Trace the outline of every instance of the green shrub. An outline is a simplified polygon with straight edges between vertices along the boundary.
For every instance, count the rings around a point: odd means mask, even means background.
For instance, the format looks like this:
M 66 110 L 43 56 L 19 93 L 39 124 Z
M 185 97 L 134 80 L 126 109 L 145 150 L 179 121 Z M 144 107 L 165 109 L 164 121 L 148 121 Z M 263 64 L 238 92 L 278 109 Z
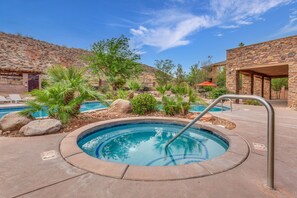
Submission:
M 227 89 L 224 87 L 220 88 L 216 88 L 212 89 L 212 91 L 210 93 L 210 97 L 214 99 L 215 99 L 227 93 Z
M 117 99 L 126 99 L 124 100 L 128 99 L 129 92 L 124 90 L 121 90 L 121 89 L 117 91 Z
M 105 85 L 100 87 L 99 86 L 98 91 L 101 92 L 103 94 L 107 94 L 109 90 L 110 92 L 111 88 L 109 85 Z
M 256 100 L 246 100 L 245 99 L 244 104 L 248 105 L 252 105 L 259 106 L 262 104 Z
M 177 103 L 174 99 L 166 97 L 164 97 L 163 104 L 163 109 L 166 115 L 170 115 L 172 116 L 179 113 L 179 109 Z
M 133 91 L 139 91 L 141 88 L 141 84 L 139 82 L 131 80 L 132 81 L 128 81 L 127 85 L 128 83 L 128 88 Z
M 134 113 L 138 114 L 143 115 L 147 113 L 153 112 L 157 110 L 157 101 L 152 95 L 145 93 L 141 94 L 140 94 L 134 97 L 131 102 L 132 104 L 133 109 L 133 113 Z
M 104 103 L 103 96 L 93 89 L 89 83 L 85 75 L 86 70 L 78 67 L 72 66 L 66 68 L 62 66 L 57 65 L 50 68 L 47 72 L 48 80 L 48 84 L 45 88 L 33 90 L 30 95 L 36 98 L 25 103 L 30 107 L 20 112 L 22 115 L 26 115 L 31 116 L 36 112 L 41 110 L 45 110 L 49 117 L 52 118 L 58 119 L 64 124 L 68 122 L 79 114 L 80 107 L 83 102 L 87 100 L 91 100 L 96 99 Z

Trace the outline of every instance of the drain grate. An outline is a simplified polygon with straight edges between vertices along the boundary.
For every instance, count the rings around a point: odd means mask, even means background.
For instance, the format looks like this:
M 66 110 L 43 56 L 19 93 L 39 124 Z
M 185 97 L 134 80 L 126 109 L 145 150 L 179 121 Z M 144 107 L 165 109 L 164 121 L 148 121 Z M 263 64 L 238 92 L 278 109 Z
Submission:
M 267 147 L 263 144 L 259 143 L 253 143 L 253 146 L 255 150 L 266 151 L 267 151 Z
M 56 151 L 54 150 L 49 150 L 51 151 L 46 151 L 42 153 L 41 152 L 41 156 L 42 160 L 47 160 L 56 159 L 57 157 Z

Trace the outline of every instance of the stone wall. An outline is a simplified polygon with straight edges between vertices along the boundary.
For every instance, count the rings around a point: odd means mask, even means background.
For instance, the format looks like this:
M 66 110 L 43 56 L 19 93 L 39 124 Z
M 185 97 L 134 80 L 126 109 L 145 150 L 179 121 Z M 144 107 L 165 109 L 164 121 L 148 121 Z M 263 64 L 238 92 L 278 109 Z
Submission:
M 227 50 L 227 59 L 226 70 L 227 80 L 226 84 L 228 89 L 233 92 L 239 93 L 239 87 L 236 83 L 238 79 L 238 72 L 246 67 L 266 65 L 288 65 L 289 69 L 288 82 L 289 87 L 288 94 L 288 105 L 291 107 L 297 107 L 297 36 L 293 36 L 284 38 L 271 41 L 260 43 L 238 48 Z

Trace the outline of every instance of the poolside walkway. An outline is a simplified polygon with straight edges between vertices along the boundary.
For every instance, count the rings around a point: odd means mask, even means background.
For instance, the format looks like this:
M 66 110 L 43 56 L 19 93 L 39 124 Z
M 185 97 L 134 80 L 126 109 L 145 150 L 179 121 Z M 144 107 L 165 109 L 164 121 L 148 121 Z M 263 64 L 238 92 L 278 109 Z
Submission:
M 98 197 L 102 198 L 117 197 L 142 197 L 160 197 L 164 198 L 183 197 L 223 198 L 268 197 L 297 197 L 297 112 L 282 108 L 276 108 L 276 145 L 275 176 L 276 191 L 271 190 L 266 187 L 266 152 L 254 148 L 253 143 L 266 144 L 266 112 L 264 107 L 245 106 L 243 105 L 234 105 L 234 112 L 219 112 L 215 114 L 219 116 L 232 120 L 238 125 L 233 131 L 246 139 L 249 143 L 252 150 L 247 160 L 235 168 L 226 172 L 210 176 L 193 179 L 173 181 L 146 182 L 142 181 L 132 181 L 110 178 L 97 175 L 76 168 L 64 161 L 59 152 L 59 145 L 61 141 L 66 134 L 57 134 L 37 137 L 15 138 L 0 137 L 0 179 L 1 183 L 0 188 L 0 197 L 89 197 Z M 41 160 L 41 153 L 52 150 L 57 153 L 57 158 L 49 160 Z

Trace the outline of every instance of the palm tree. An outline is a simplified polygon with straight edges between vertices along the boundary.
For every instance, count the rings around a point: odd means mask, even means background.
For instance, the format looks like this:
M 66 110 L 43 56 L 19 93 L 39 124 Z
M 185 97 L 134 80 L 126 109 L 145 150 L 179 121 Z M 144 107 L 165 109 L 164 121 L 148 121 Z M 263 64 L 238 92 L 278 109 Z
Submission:
M 44 110 L 48 113 L 49 117 L 57 118 L 63 123 L 67 123 L 70 119 L 78 114 L 81 105 L 85 100 L 92 99 L 97 99 L 103 103 L 103 97 L 90 86 L 85 76 L 86 70 L 78 67 L 71 66 L 67 68 L 58 65 L 49 69 L 47 73 L 48 77 L 48 86 L 43 89 L 39 90 L 34 90 L 30 93 L 35 99 L 35 100 L 27 102 L 27 106 L 31 107 L 23 111 L 20 113 L 27 115 L 31 115 L 37 111 Z

